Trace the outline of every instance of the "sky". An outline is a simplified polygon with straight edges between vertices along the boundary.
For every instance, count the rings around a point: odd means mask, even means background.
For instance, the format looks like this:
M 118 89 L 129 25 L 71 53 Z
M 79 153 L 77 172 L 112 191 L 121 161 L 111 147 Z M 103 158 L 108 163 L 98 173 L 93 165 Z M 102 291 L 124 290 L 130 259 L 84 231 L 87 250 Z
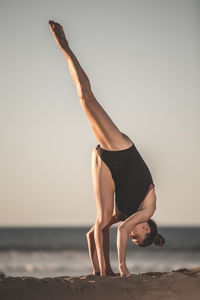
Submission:
M 199 189 L 200 185 L 200 124 L 199 120 L 200 110 L 199 70 L 200 46 L 200 2 L 192 0 L 143 0 L 139 1 L 131 0 L 100 0 L 64 0 L 22 1 L 0 0 L 1 49 L 0 66 L 0 226 L 92 226 L 96 219 L 97 210 L 92 183 L 91 168 L 91 155 L 98 142 L 92 132 L 88 121 L 80 105 L 75 87 L 63 54 L 57 46 L 49 29 L 48 20 L 54 20 L 62 25 L 70 46 L 90 80 L 93 92 L 100 103 L 120 130 L 131 138 L 150 169 L 154 181 L 157 200 L 157 208 L 153 218 L 159 226 L 195 226 L 200 225 L 199 213 L 200 209 Z

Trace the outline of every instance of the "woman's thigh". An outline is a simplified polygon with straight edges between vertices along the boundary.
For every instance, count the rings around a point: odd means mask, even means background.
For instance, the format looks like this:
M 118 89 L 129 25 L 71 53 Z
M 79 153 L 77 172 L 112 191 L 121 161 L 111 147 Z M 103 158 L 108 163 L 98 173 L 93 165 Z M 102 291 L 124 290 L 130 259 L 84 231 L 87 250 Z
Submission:
M 91 128 L 98 142 L 102 148 L 110 150 L 114 150 L 123 149 L 129 147 L 130 143 L 130 141 L 127 142 L 127 136 L 125 137 L 123 133 L 121 133 L 117 126 L 115 124 L 107 113 L 102 106 L 97 100 L 91 90 L 87 95 L 85 95 L 84 99 L 80 100 L 80 103 L 88 119 Z
M 105 225 L 111 221 L 113 213 L 114 207 L 114 199 L 115 185 L 110 171 L 106 164 L 103 161 L 98 154 L 96 148 L 94 148 L 92 154 L 92 167 L 91 169 L 92 173 L 92 177 L 94 192 L 96 200 L 97 208 L 97 216 L 98 220 L 105 224 Z

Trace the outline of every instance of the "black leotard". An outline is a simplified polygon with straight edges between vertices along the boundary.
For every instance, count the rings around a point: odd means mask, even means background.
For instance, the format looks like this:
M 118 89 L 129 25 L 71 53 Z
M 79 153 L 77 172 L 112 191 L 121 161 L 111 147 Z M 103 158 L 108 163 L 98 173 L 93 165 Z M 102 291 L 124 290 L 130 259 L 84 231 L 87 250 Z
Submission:
M 104 149 L 98 144 L 96 148 L 98 153 L 102 160 L 103 160 L 110 170 L 115 184 L 115 206 L 117 218 L 122 221 L 129 217 L 129 216 L 137 211 L 141 203 L 144 199 L 150 190 L 150 189 L 154 187 L 153 180 L 150 172 L 145 162 L 136 148 L 134 144 L 132 146 L 124 150 L 111 151 Z

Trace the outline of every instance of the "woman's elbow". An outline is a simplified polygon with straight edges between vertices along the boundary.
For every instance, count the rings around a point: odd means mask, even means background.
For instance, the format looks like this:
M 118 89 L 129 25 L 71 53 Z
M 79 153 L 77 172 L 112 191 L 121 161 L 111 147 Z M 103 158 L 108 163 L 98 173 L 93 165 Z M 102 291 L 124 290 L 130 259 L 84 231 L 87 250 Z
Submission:
M 149 220 L 153 215 L 155 211 L 156 207 L 154 209 L 146 211 L 144 215 L 146 220 Z
M 117 229 L 118 233 L 123 234 L 128 234 L 128 230 L 127 225 L 126 227 L 123 223 L 117 227 L 119 228 Z

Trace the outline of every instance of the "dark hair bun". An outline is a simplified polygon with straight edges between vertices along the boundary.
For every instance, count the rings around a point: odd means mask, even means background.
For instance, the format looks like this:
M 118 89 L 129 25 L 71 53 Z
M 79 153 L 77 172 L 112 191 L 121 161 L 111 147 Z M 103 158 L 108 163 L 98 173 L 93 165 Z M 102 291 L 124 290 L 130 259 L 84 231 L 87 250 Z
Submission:
M 160 234 L 156 234 L 155 239 L 154 237 L 153 243 L 158 247 L 160 247 L 164 245 L 165 241 L 164 237 L 161 235 Z

